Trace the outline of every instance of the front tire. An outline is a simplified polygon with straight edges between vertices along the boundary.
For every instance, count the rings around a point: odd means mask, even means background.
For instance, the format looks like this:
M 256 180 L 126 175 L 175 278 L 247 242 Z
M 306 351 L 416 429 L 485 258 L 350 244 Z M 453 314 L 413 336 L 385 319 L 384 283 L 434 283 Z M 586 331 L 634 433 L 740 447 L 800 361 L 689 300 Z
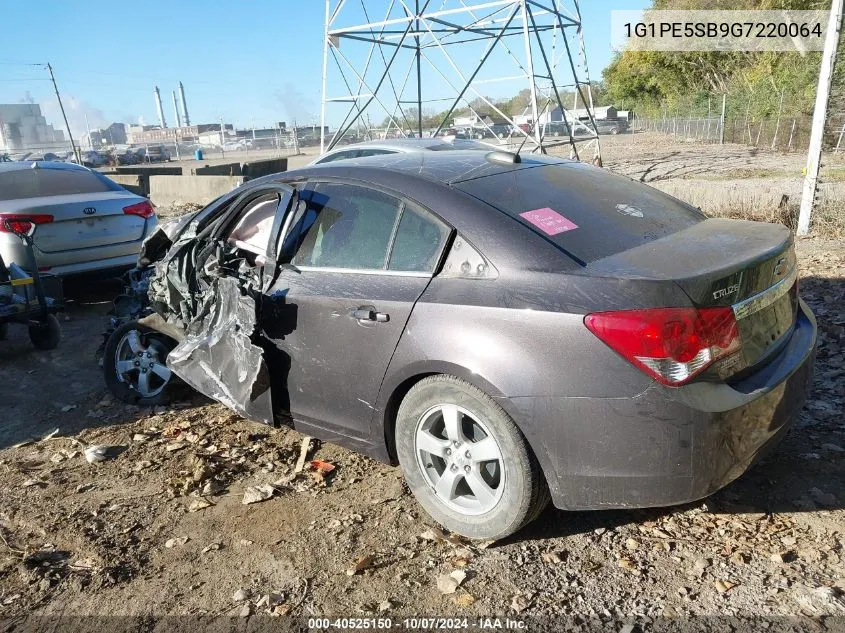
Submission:
M 500 539 L 516 532 L 539 515 L 549 502 L 549 495 L 539 464 L 513 420 L 492 398 L 473 385 L 454 376 L 438 375 L 426 378 L 414 385 L 404 398 L 397 414 L 396 429 L 397 454 L 408 485 L 423 508 L 437 521 L 449 530 L 474 539 Z
M 130 321 L 115 329 L 106 343 L 103 355 L 103 368 L 106 385 L 114 396 L 125 403 L 143 406 L 152 406 L 168 404 L 179 397 L 184 386 L 165 364 L 167 356 L 176 345 L 175 341 L 165 335 L 135 321 Z

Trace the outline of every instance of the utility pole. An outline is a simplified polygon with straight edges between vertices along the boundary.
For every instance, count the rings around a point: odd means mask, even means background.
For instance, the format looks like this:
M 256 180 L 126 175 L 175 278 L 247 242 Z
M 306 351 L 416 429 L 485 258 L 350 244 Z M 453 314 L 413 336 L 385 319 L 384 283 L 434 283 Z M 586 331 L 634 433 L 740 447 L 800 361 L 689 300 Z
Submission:
M 224 158 L 225 156 L 225 151 L 224 147 L 225 143 L 225 131 L 223 117 L 220 117 L 220 127 L 221 149 L 221 157 Z
M 805 177 L 802 194 L 797 231 L 798 235 L 806 235 L 809 231 L 818 181 L 825 121 L 828 102 L 843 13 L 843 0 L 832 0 L 819 76 Z
M 726 104 L 726 93 L 723 94 L 720 121 L 720 145 L 724 145 L 725 131 L 725 126 Z
M 74 155 L 78 163 L 81 164 L 81 156 L 79 151 L 74 142 L 60 95 L 57 86 L 54 74 L 50 62 L 47 66 L 54 89 L 63 118 Z
M 417 89 L 418 124 L 418 134 L 419 138 L 423 138 L 422 121 L 423 114 L 422 111 L 422 89 L 421 66 L 421 61 L 420 38 L 418 34 L 420 29 L 419 19 L 417 18 L 415 22 L 415 31 L 418 35 L 415 35 L 416 59 Z M 415 15 L 419 17 L 420 11 L 419 0 L 415 0 Z

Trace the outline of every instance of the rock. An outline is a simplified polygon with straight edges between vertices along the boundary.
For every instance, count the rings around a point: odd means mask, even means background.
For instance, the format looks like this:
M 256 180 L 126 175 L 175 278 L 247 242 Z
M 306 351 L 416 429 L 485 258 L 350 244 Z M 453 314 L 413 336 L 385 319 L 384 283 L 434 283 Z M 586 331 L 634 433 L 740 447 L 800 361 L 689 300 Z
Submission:
M 179 546 L 183 545 L 190 540 L 188 536 L 178 537 L 169 539 L 165 542 L 164 546 L 169 549 Z
M 778 563 L 788 563 L 793 561 L 796 559 L 796 555 L 794 551 L 790 550 L 783 551 L 774 553 L 770 556 L 770 561 Z
M 634 562 L 630 559 L 626 558 L 620 558 L 617 562 L 618 566 L 624 569 L 633 573 L 634 575 L 639 576 L 641 573 Z
M 448 574 L 442 574 L 438 576 L 436 582 L 438 590 L 443 594 L 453 594 L 462 583 L 466 577 L 466 572 L 460 570 L 456 570 Z
M 528 600 L 524 596 L 520 595 L 516 595 L 512 597 L 510 605 L 511 609 L 518 614 L 523 612 L 529 605 Z
M 625 542 L 625 546 L 627 550 L 633 551 L 639 548 L 639 543 L 636 539 L 632 538 L 628 538 Z
M 219 543 L 214 543 L 210 544 L 204 548 L 202 549 L 201 554 L 205 554 L 211 551 L 216 551 L 221 549 L 222 545 Z
M 94 484 L 90 483 L 86 483 L 84 484 L 80 484 L 75 488 L 75 492 L 78 493 L 83 493 L 93 489 L 95 487 Z
M 71 411 L 77 408 L 77 405 L 66 405 L 62 407 L 61 408 L 61 412 L 66 413 Z
M 232 596 L 232 601 L 237 603 L 246 601 L 250 598 L 251 594 L 250 590 L 242 588 L 235 592 Z
M 436 528 L 430 528 L 419 535 L 419 538 L 424 541 L 437 542 L 445 540 L 445 535 L 440 529 Z
M 454 597 L 454 600 L 457 605 L 461 607 L 468 607 L 472 605 L 476 600 L 471 594 L 464 592 Z
M 188 512 L 196 512 L 201 510 L 212 506 L 213 504 L 202 498 L 198 498 L 193 500 L 192 500 L 188 507 Z
M 607 531 L 606 528 L 602 527 L 601 527 L 594 529 L 593 533 L 600 536 L 602 535 Z
M 552 551 L 550 552 L 544 552 L 541 556 L 542 561 L 548 564 L 559 564 L 563 562 L 563 559 L 558 552 Z
M 367 555 L 360 558 L 354 562 L 352 566 L 345 571 L 348 576 L 353 576 L 360 572 L 365 570 L 372 566 L 375 558 L 371 555 Z
M 727 580 L 717 580 L 713 583 L 716 589 L 721 595 L 727 592 L 738 584 Z
M 215 480 L 208 480 L 204 485 L 201 491 L 201 496 L 213 496 L 219 493 L 223 490 L 223 485 L 219 482 Z
M 701 576 L 707 568 L 711 565 L 711 561 L 706 558 L 699 558 L 694 561 L 693 570 L 697 575 Z
M 249 603 L 245 603 L 240 610 L 238 614 L 240 618 L 248 618 L 252 612 L 251 607 Z
M 90 463 L 101 462 L 112 458 L 115 456 L 110 449 L 114 447 L 103 445 L 95 445 L 85 448 L 84 453 L 85 459 Z
M 377 608 L 379 613 L 383 613 L 391 609 L 393 606 L 390 600 L 386 599 L 379 603 Z
M 269 499 L 275 494 L 275 488 L 270 484 L 261 484 L 259 485 L 251 486 L 246 489 L 242 500 L 242 504 L 247 505 L 264 501 Z

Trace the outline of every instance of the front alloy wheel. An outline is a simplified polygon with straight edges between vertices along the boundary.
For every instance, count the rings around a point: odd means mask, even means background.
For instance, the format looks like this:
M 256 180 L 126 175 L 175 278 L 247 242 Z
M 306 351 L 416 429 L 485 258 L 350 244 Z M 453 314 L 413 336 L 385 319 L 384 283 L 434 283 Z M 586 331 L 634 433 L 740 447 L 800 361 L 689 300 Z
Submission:
M 178 379 L 166 365 L 167 356 L 176 344 L 172 339 L 135 321 L 131 321 L 120 326 L 111 335 L 106 344 L 103 355 L 103 365 L 105 382 L 112 394 L 124 402 L 139 405 L 155 405 L 166 404 L 176 397 Z

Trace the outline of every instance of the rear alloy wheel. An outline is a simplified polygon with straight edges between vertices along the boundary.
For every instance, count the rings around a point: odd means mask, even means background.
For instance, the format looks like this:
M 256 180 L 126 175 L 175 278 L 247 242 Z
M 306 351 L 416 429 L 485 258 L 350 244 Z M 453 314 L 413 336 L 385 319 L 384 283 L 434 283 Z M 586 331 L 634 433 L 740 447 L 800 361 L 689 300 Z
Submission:
M 439 375 L 423 379 L 408 392 L 399 409 L 396 425 L 396 440 L 398 457 L 409 486 L 420 503 L 433 518 L 450 530 L 472 538 L 500 539 L 513 533 L 538 516 L 550 499 L 539 465 L 513 421 L 495 401 L 473 385 L 452 376 Z
M 165 404 L 176 398 L 175 388 L 179 381 L 166 365 L 166 358 L 176 342 L 161 333 L 133 321 L 120 326 L 113 332 L 106 344 L 103 356 L 103 365 L 105 381 L 111 392 L 123 402 L 139 405 L 156 405 Z

